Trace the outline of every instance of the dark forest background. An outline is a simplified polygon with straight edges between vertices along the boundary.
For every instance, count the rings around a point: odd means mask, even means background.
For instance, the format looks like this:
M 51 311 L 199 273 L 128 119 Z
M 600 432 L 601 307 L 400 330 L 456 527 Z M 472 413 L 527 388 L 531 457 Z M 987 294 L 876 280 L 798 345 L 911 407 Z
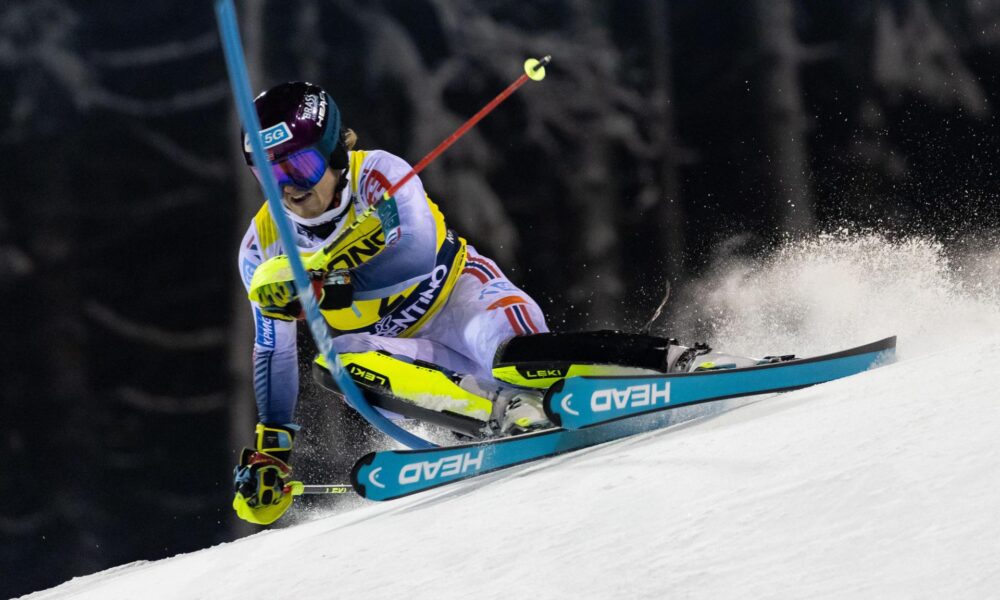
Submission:
M 1000 1 L 856 0 L 623 1 L 547 0 L 247 0 L 238 3 L 253 85 L 258 91 L 287 80 L 308 79 L 329 89 L 364 148 L 382 148 L 415 162 L 518 75 L 527 56 L 553 55 L 546 81 L 526 85 L 425 172 L 422 180 L 453 226 L 539 300 L 553 329 L 637 328 L 658 303 L 667 278 L 679 290 L 723 253 L 762 253 L 779 240 L 844 226 L 934 236 L 947 243 L 997 227 Z M 252 326 L 236 265 L 237 243 L 262 198 L 245 166 L 212 8 L 208 1 L 8 0 L 0 9 L 0 151 L 3 157 L 0 215 L 0 288 L 3 304 L 0 434 L 0 596 L 18 595 L 117 564 L 190 551 L 250 533 L 232 514 L 230 484 L 237 448 L 250 442 L 254 412 L 249 370 Z M 309 424 L 298 466 L 315 479 L 340 479 L 363 449 L 385 443 L 325 396 L 306 385 L 299 420 Z

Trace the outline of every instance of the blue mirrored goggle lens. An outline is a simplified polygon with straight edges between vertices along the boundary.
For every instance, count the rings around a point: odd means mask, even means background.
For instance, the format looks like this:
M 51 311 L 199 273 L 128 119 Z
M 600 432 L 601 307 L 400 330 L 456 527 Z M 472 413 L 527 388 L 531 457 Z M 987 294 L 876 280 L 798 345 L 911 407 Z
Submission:
M 289 185 L 302 189 L 311 189 L 320 181 L 326 169 L 326 160 L 316 149 L 310 148 L 292 154 L 276 162 L 270 164 L 273 173 L 279 188 Z M 259 181 L 261 181 L 259 170 L 256 166 L 251 166 L 252 171 Z

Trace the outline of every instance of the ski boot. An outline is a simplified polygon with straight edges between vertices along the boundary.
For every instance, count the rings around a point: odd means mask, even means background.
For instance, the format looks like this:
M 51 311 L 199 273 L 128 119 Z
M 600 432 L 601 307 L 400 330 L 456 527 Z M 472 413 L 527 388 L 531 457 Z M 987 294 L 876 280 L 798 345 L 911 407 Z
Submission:
M 543 409 L 543 396 L 539 391 L 535 390 L 511 388 L 503 388 L 498 392 L 494 402 L 494 408 L 491 417 L 491 424 L 498 433 L 502 436 L 521 434 L 553 427 Z
M 759 359 L 716 352 L 704 342 L 699 342 L 688 348 L 677 346 L 683 350 L 671 367 L 670 372 L 700 372 L 742 368 L 782 362 L 795 359 L 795 355 L 766 356 Z

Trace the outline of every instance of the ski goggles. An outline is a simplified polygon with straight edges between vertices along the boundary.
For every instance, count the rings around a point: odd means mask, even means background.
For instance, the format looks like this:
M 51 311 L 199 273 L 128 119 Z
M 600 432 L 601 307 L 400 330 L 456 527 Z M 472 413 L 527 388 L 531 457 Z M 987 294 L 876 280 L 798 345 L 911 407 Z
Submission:
M 327 160 L 316 148 L 307 148 L 288 155 L 277 161 L 269 163 L 272 172 L 277 182 L 279 189 L 285 186 L 293 186 L 300 189 L 307 190 L 313 188 L 322 178 L 327 167 Z M 259 168 L 251 164 L 250 169 L 263 186 Z

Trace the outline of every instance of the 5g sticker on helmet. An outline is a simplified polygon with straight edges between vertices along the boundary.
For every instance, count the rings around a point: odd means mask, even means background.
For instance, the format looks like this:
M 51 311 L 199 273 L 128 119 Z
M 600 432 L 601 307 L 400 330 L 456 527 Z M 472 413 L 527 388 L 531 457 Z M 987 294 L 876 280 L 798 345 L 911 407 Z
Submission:
M 287 124 L 284 121 L 260 131 L 261 137 L 265 150 L 272 148 L 293 138 L 293 134 Z M 244 139 L 244 151 L 251 152 L 249 136 L 245 134 Z
M 265 150 L 271 148 L 291 139 L 293 136 L 286 122 L 282 122 L 261 131 L 261 136 Z

